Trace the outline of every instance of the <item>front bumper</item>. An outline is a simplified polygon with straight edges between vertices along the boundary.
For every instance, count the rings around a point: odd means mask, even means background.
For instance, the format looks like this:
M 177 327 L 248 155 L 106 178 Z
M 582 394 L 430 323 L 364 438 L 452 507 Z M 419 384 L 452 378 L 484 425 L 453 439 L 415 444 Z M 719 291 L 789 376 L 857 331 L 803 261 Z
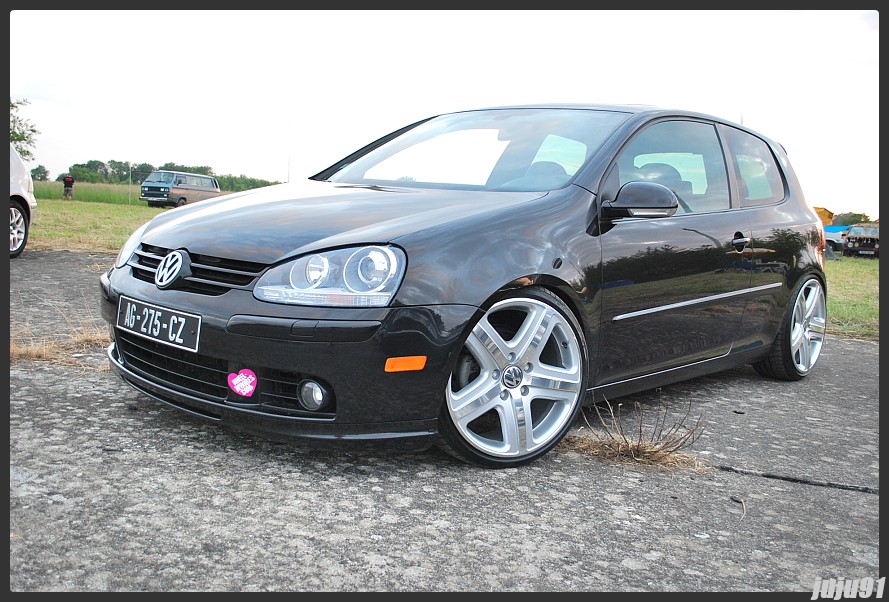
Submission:
M 862 257 L 879 258 L 879 249 L 863 247 L 846 247 L 843 252 L 844 256 L 857 257 Z
M 451 369 L 478 308 L 469 305 L 360 309 L 294 307 L 258 302 L 249 291 L 233 290 L 219 296 L 207 296 L 181 291 L 161 291 L 153 285 L 126 276 L 127 269 L 110 271 L 101 277 L 101 315 L 108 324 L 113 341 L 107 352 L 112 371 L 135 389 L 169 405 L 211 421 L 225 423 L 249 432 L 276 439 L 306 438 L 316 441 L 399 441 L 403 447 L 426 448 L 437 434 L 437 421 Z M 146 340 L 116 326 L 119 294 L 202 317 L 199 351 L 195 353 Z M 299 405 L 295 391 L 305 378 L 322 383 L 333 392 L 332 402 L 314 413 Z M 424 369 L 400 372 L 386 372 L 385 367 L 389 357 L 427 356 Z M 229 377 L 248 369 L 256 375 L 256 390 L 247 398 L 229 387 Z

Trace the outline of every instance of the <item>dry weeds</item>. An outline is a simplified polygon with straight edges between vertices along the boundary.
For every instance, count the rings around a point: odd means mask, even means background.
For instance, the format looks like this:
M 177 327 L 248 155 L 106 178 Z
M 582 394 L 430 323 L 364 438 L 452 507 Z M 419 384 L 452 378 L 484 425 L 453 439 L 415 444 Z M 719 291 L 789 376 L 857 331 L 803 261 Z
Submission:
M 65 337 L 36 337 L 27 327 L 10 334 L 10 363 L 18 361 L 46 361 L 54 364 L 88 367 L 97 371 L 105 371 L 109 369 L 105 361 L 98 365 L 82 360 L 83 356 L 101 351 L 111 343 L 107 329 L 95 324 L 78 325 Z
M 635 426 L 630 430 L 626 429 L 621 419 L 622 404 L 613 405 L 606 400 L 605 405 L 607 409 L 604 416 L 599 404 L 592 406 L 592 410 L 584 409 L 583 416 L 590 434 L 576 432 L 568 434 L 557 447 L 562 451 L 571 451 L 596 457 L 609 462 L 649 466 L 664 469 L 682 468 L 702 472 L 709 470 L 709 466 L 698 457 L 683 450 L 692 445 L 703 432 L 703 415 L 699 416 L 689 425 L 691 405 L 679 421 L 668 423 L 668 408 L 663 404 L 656 412 L 653 424 L 647 424 L 645 408 L 636 401 L 633 406 Z M 598 420 L 595 427 L 590 423 L 588 412 L 594 412 Z

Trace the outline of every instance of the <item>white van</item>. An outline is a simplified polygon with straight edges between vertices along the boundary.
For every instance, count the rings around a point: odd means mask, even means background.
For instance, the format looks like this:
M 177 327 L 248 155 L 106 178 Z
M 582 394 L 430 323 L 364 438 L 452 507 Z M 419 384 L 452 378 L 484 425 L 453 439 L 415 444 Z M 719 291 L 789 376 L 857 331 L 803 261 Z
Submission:
M 16 150 L 12 143 L 10 143 L 10 258 L 15 258 L 21 254 L 26 245 L 32 220 L 36 211 L 37 201 L 34 192 L 33 179 L 23 160 Z
M 164 170 L 155 170 L 142 182 L 140 199 L 146 201 L 150 207 L 179 206 L 217 196 L 221 194 L 217 179 L 207 175 L 176 171 Z

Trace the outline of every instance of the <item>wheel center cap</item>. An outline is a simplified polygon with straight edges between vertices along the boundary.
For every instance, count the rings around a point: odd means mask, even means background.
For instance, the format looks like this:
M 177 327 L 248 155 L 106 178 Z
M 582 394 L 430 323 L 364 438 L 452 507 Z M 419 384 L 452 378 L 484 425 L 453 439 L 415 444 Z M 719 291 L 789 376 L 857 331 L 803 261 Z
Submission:
M 518 387 L 521 383 L 523 378 L 523 371 L 518 366 L 512 365 L 503 370 L 502 381 L 504 386 L 511 389 Z

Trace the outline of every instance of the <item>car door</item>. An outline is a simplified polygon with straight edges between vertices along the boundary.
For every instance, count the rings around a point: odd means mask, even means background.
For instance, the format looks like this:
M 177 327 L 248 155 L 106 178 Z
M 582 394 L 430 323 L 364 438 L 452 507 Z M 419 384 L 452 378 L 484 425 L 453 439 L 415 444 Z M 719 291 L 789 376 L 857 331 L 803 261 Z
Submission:
M 653 181 L 671 188 L 680 200 L 680 209 L 669 217 L 627 217 L 604 222 L 600 237 L 602 253 L 601 314 L 598 361 L 594 374 L 597 385 L 608 384 L 728 354 L 748 301 L 751 278 L 749 264 L 750 223 L 742 212 L 732 210 L 727 166 L 715 125 L 706 121 L 676 118 L 657 121 L 638 131 L 620 151 L 605 179 L 617 187 L 631 181 Z

